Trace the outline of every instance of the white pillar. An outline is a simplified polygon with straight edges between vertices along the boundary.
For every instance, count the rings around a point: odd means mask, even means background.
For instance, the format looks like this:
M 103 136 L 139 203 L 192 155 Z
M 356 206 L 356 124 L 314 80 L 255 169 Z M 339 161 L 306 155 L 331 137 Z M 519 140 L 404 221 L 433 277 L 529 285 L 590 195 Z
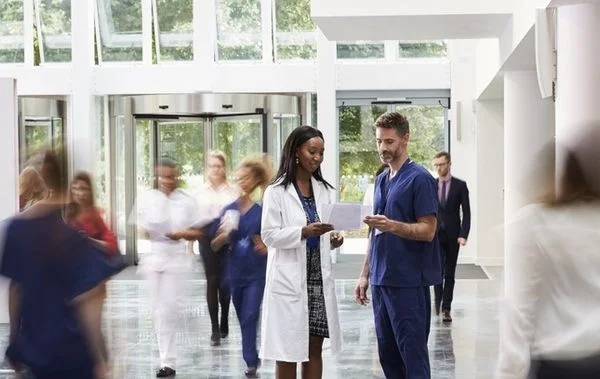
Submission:
M 94 117 L 95 109 L 94 99 L 92 95 L 92 67 L 94 63 L 94 15 L 93 2 L 83 1 L 73 1 L 71 5 L 72 9 L 72 62 L 73 72 L 72 91 L 70 101 L 71 119 L 67 126 L 67 132 L 70 143 L 68 144 L 71 155 L 71 171 L 83 170 L 94 173 L 95 169 L 95 155 L 94 131 L 96 127 L 96 122 Z
M 2 170 L 4 178 L 3 183 L 0 187 L 0 220 L 3 220 L 15 214 L 18 209 L 18 168 L 19 164 L 18 153 L 18 114 L 16 80 L 12 78 L 0 78 L 0 104 L 2 104 L 2 112 L 0 112 L 0 125 L 2 138 L 0 138 L 0 162 L 2 162 Z M 0 323 L 8 323 L 8 282 L 3 277 L 0 281 Z M 0 236 L 0 249 L 3 249 L 4 238 Z
M 537 154 L 545 144 L 552 140 L 554 133 L 554 105 L 551 99 L 541 99 L 536 72 L 531 71 L 504 72 L 504 214 L 505 226 L 514 219 L 515 212 L 530 201 L 523 191 L 528 183 L 526 179 L 540 163 L 535 161 Z M 511 265 L 511 258 L 519 252 L 510 251 L 511 242 L 514 237 L 514 230 L 504 227 L 504 243 L 505 283 L 510 285 Z
M 577 4 L 557 7 L 557 75 L 556 108 L 556 133 L 558 141 L 569 134 L 573 127 L 593 121 L 600 121 L 599 103 L 600 95 L 600 6 L 592 4 Z
M 527 175 L 533 167 L 537 153 L 549 142 L 553 139 L 555 131 L 555 121 L 554 104 L 551 99 L 542 99 L 539 90 L 536 71 L 511 71 L 504 73 L 504 210 L 505 220 L 510 221 L 515 212 L 528 202 L 522 186 Z
M 337 189 L 339 181 L 338 178 L 339 136 L 337 122 L 336 95 L 336 73 L 335 68 L 336 50 L 335 43 L 328 40 L 319 28 L 317 34 L 317 125 L 312 125 L 319 128 L 322 132 L 324 136 L 325 148 L 324 160 L 321 166 L 323 177 Z M 333 264 L 337 262 L 338 249 L 333 249 L 331 255 Z
M 335 42 L 330 42 L 318 28 L 317 33 L 317 81 L 316 85 L 317 91 L 317 125 L 312 125 L 317 127 L 322 131 L 325 141 L 325 154 L 324 161 L 321 167 L 324 178 L 337 188 L 338 180 L 338 141 L 339 137 L 337 123 L 336 97 Z

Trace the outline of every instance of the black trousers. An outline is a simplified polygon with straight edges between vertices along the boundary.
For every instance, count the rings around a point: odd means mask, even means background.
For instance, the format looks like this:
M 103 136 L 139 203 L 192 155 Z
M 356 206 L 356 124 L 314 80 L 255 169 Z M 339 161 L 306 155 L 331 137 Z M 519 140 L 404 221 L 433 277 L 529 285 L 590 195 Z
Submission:
M 450 311 L 453 298 L 453 294 L 455 283 L 455 273 L 457 264 L 459 249 L 459 245 L 457 241 L 458 237 L 449 237 L 443 229 L 438 232 L 438 239 L 440 244 L 443 280 L 442 284 L 434 286 L 435 301 L 436 307 L 441 307 L 441 311 Z
M 600 353 L 591 357 L 579 360 L 569 361 L 532 361 L 529 377 L 531 379 L 595 379 L 600 378 Z

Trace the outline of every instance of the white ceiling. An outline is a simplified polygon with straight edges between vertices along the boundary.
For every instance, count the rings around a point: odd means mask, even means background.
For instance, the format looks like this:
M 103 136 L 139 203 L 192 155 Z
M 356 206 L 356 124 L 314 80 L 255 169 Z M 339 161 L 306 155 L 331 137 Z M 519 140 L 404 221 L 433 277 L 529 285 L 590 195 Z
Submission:
M 313 16 L 314 20 L 329 40 L 334 41 L 359 40 L 411 40 L 488 38 L 499 37 L 507 26 L 512 16 L 508 14 L 450 14 L 448 15 L 371 16 L 337 16 L 327 17 Z

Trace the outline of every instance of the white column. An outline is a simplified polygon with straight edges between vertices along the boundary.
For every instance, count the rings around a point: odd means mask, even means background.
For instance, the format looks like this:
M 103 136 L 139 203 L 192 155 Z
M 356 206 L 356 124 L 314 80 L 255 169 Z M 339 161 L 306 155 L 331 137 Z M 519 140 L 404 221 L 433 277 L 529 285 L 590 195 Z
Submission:
M 338 160 L 339 156 L 338 147 L 338 135 L 336 101 L 336 95 L 335 42 L 330 42 L 320 30 L 317 30 L 317 37 L 317 125 L 313 125 L 321 130 L 324 136 L 325 142 L 325 154 L 324 161 L 321 167 L 324 178 L 337 188 L 338 180 Z
M 557 7 L 557 71 L 556 114 L 556 134 L 558 140 L 568 135 L 573 128 L 591 121 L 600 121 L 599 103 L 600 95 L 600 6 L 592 4 L 577 4 Z
M 71 119 L 67 126 L 67 132 L 70 143 L 68 144 L 71 156 L 71 171 L 84 170 L 94 173 L 95 168 L 95 152 L 94 133 L 95 125 L 94 114 L 95 106 L 92 94 L 92 67 L 94 63 L 94 10 L 91 2 L 85 1 L 72 1 L 72 62 L 73 72 L 72 91 L 70 99 L 70 111 Z
M 336 103 L 336 70 L 335 66 L 336 52 L 335 42 L 332 42 L 327 39 L 320 29 L 317 29 L 317 82 L 316 86 L 317 90 L 317 125 L 312 125 L 319 128 L 323 133 L 325 144 L 325 151 L 323 164 L 321 166 L 323 177 L 337 189 L 339 181 L 338 179 L 339 139 Z M 331 254 L 333 263 L 337 262 L 338 249 L 334 249 Z M 307 124 L 311 122 L 308 119 Z
M 2 112 L 0 112 L 0 125 L 2 138 L 0 138 L 0 161 L 2 165 L 4 180 L 0 190 L 0 221 L 15 214 L 18 209 L 18 168 L 19 164 L 18 153 L 18 114 L 16 80 L 12 78 L 0 78 L 0 104 L 2 104 Z M 0 282 L 0 323 L 8 323 L 8 281 L 1 277 Z M 0 237 L 1 250 L 3 248 L 4 238 Z
M 541 99 L 536 72 L 532 71 L 511 71 L 504 73 L 504 210 L 505 220 L 510 220 L 517 210 L 528 202 L 526 195 L 522 190 L 525 179 L 535 163 L 536 155 L 545 145 L 553 139 L 555 131 L 554 125 L 555 123 L 554 104 L 551 99 Z
M 600 6 L 592 4 L 563 5 L 557 8 L 557 36 L 556 40 L 557 58 L 556 109 L 556 137 L 558 143 L 568 138 L 579 127 L 595 122 L 600 122 L 600 114 L 598 104 L 600 97 L 600 24 L 599 20 Z M 556 181 L 560 180 L 563 171 L 564 151 L 559 149 L 556 155 Z
M 550 98 L 542 100 L 535 71 L 504 72 L 504 215 L 505 225 L 513 220 L 516 211 L 530 201 L 523 191 L 529 183 L 525 180 L 541 162 L 536 162 L 537 154 L 554 136 L 554 104 Z M 510 228 L 504 228 L 504 249 L 505 267 L 510 267 L 511 256 L 518 252 L 508 251 L 513 234 Z M 505 270 L 505 284 L 510 282 L 510 272 Z

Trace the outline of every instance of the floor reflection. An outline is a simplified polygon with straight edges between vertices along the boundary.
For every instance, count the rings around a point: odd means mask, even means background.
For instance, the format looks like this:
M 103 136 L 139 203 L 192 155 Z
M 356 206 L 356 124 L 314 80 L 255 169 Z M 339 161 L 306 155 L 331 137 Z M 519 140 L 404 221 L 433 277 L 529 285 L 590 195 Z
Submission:
M 491 378 L 495 366 L 498 336 L 498 300 L 502 285 L 502 276 L 496 274 L 489 280 L 457 280 L 453 313 L 454 322 L 447 324 L 442 323 L 440 318 L 433 317 L 429 343 L 432 377 L 437 379 L 458 378 Z M 152 326 L 147 289 L 143 281 L 133 280 L 115 280 L 109 283 L 109 295 L 106 307 L 105 326 L 113 364 L 112 377 L 129 379 L 140 378 L 153 378 L 158 359 L 157 345 Z M 202 280 L 190 280 L 180 332 L 177 336 L 179 353 L 178 357 L 177 378 L 243 378 L 244 364 L 242 359 L 240 334 L 233 308 L 230 317 L 230 334 L 217 349 L 209 346 L 210 324 L 204 299 L 205 285 Z M 337 358 L 324 358 L 324 377 L 328 379 L 383 378 L 383 373 L 379 367 L 371 307 L 360 307 L 353 302 L 354 280 L 340 280 L 336 282 L 345 348 Z M 260 372 L 262 378 L 271 378 L 275 375 L 273 362 L 265 362 Z M 8 329 L 3 325 L 0 329 L 0 343 L 5 345 Z M 13 377 L 0 367 L 0 377 Z

